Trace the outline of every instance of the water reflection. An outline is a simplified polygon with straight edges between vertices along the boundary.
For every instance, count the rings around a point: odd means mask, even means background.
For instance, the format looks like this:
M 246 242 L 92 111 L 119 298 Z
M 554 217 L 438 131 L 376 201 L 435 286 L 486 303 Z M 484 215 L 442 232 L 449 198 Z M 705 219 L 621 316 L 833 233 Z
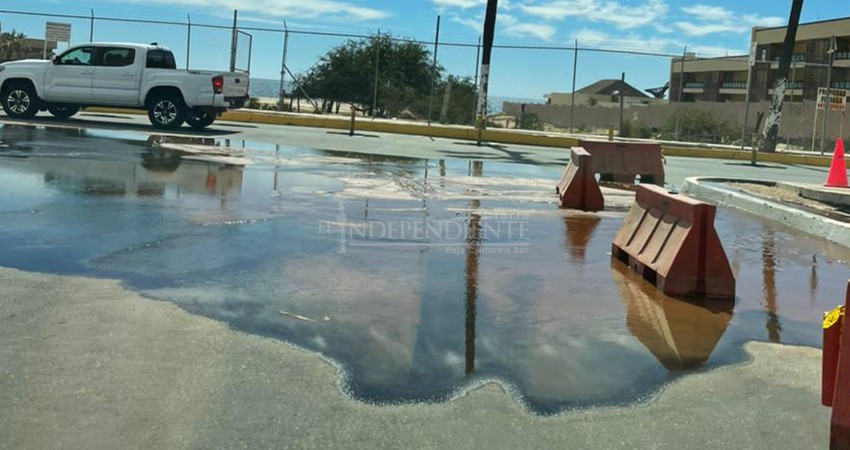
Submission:
M 777 312 L 776 264 L 776 255 L 777 251 L 774 233 L 773 229 L 764 229 L 762 236 L 762 284 L 764 295 L 764 310 L 767 317 L 766 326 L 769 342 L 779 343 L 781 340 L 781 333 L 782 327 Z
M 564 216 L 563 220 L 566 235 L 565 244 L 566 249 L 569 253 L 571 262 L 580 263 L 584 263 L 588 244 L 602 219 L 599 216 L 592 215 L 578 217 L 570 216 Z
M 611 266 L 612 277 L 619 288 L 626 307 L 626 325 L 629 331 L 649 350 L 666 369 L 673 371 L 695 369 L 701 367 L 709 358 L 728 326 L 733 314 L 734 301 L 710 300 L 679 300 L 665 295 L 633 272 L 625 265 L 617 261 L 612 261 Z
M 470 201 L 471 214 L 468 223 L 467 244 L 466 248 L 465 271 L 465 374 L 472 374 L 475 368 L 475 343 L 476 307 L 478 292 L 479 257 L 481 246 L 480 234 L 481 230 L 481 215 L 477 212 L 481 206 L 481 202 L 478 198 Z M 483 162 L 473 162 L 472 176 L 479 177 L 483 175 Z
M 89 137 L 86 142 L 90 145 L 84 147 L 63 141 L 56 143 L 57 135 L 66 138 L 86 138 L 85 130 L 47 129 L 28 127 L 18 129 L 8 126 L 3 127 L 4 137 L 11 135 L 11 146 L 0 150 L 0 157 L 15 156 L 19 161 L 14 167 L 20 171 L 43 174 L 44 183 L 61 191 L 93 197 L 163 197 L 170 188 L 177 195 L 190 193 L 220 196 L 224 198 L 240 196 L 243 177 L 242 167 L 195 159 L 187 160 L 180 152 L 159 145 L 163 143 L 186 143 L 200 145 L 210 145 L 212 140 L 180 137 L 151 136 L 146 143 Z M 79 152 L 83 149 L 89 150 L 91 154 Z

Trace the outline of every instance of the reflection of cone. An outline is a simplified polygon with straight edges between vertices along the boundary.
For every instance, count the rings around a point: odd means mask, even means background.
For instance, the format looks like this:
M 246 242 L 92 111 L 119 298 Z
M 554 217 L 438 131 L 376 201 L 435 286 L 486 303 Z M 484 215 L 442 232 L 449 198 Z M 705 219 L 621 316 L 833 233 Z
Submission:
M 842 139 L 837 139 L 835 149 L 832 161 L 826 182 L 823 186 L 832 187 L 848 187 L 848 183 Z

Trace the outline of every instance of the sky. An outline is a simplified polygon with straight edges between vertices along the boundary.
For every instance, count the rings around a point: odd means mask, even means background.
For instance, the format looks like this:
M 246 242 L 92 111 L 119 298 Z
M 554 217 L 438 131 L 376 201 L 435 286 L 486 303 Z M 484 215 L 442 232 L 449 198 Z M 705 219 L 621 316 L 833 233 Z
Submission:
M 579 51 L 576 81 L 578 88 L 604 78 L 618 78 L 625 72 L 627 81 L 641 89 L 661 86 L 669 79 L 670 55 L 693 51 L 702 57 L 745 54 L 752 26 L 781 26 L 787 22 L 791 1 L 763 0 L 704 0 L 692 2 L 676 0 L 500 0 L 495 39 L 497 45 L 553 47 L 557 49 L 495 48 L 492 55 L 490 95 L 541 101 L 547 92 L 571 92 L 574 52 L 557 47 L 570 47 L 577 39 L 580 48 L 659 53 L 668 56 L 641 56 L 618 53 Z M 286 64 L 295 74 L 308 70 L 327 50 L 346 41 L 344 37 L 307 35 L 302 32 L 368 34 L 378 31 L 434 43 L 437 15 L 441 16 L 439 62 L 447 72 L 459 76 L 474 76 L 477 49 L 475 45 L 482 31 L 486 0 L 49 0 L 2 0 L 1 10 L 88 16 L 93 8 L 96 16 L 226 25 L 232 22 L 233 9 L 239 9 L 239 26 L 283 29 L 284 21 L 291 31 Z M 157 42 L 172 48 L 183 68 L 186 64 L 188 26 L 147 24 L 95 20 L 94 41 Z M 196 69 L 226 69 L 229 61 L 230 35 L 228 30 L 192 27 L 189 66 Z M 283 32 L 249 31 L 253 36 L 251 75 L 262 78 L 279 78 L 283 46 Z M 45 20 L 72 23 L 72 44 L 89 41 L 90 23 L 88 19 L 32 16 L 0 12 L 2 30 L 15 29 L 33 37 L 43 37 Z M 827 0 L 805 0 L 802 22 L 850 16 L 850 3 Z M 243 66 L 247 66 L 247 50 L 238 56 Z M 472 44 L 464 48 L 451 43 Z

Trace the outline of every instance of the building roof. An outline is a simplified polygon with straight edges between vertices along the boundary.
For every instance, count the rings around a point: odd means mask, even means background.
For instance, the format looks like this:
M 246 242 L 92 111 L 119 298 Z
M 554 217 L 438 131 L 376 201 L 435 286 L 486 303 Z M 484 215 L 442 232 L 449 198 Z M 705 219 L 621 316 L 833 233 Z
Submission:
M 638 97 L 649 98 L 649 96 L 633 86 L 618 79 L 603 79 L 582 88 L 577 91 L 577 93 L 596 95 L 611 95 L 616 91 L 620 91 L 626 97 Z

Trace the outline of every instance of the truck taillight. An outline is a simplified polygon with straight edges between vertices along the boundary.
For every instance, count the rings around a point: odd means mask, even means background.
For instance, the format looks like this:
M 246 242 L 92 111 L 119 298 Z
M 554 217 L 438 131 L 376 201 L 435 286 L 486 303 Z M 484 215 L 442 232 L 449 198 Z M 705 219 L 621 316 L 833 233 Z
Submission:
M 223 92 L 224 82 L 224 78 L 221 76 L 217 76 L 212 78 L 212 82 L 213 90 L 215 94 L 222 94 Z

